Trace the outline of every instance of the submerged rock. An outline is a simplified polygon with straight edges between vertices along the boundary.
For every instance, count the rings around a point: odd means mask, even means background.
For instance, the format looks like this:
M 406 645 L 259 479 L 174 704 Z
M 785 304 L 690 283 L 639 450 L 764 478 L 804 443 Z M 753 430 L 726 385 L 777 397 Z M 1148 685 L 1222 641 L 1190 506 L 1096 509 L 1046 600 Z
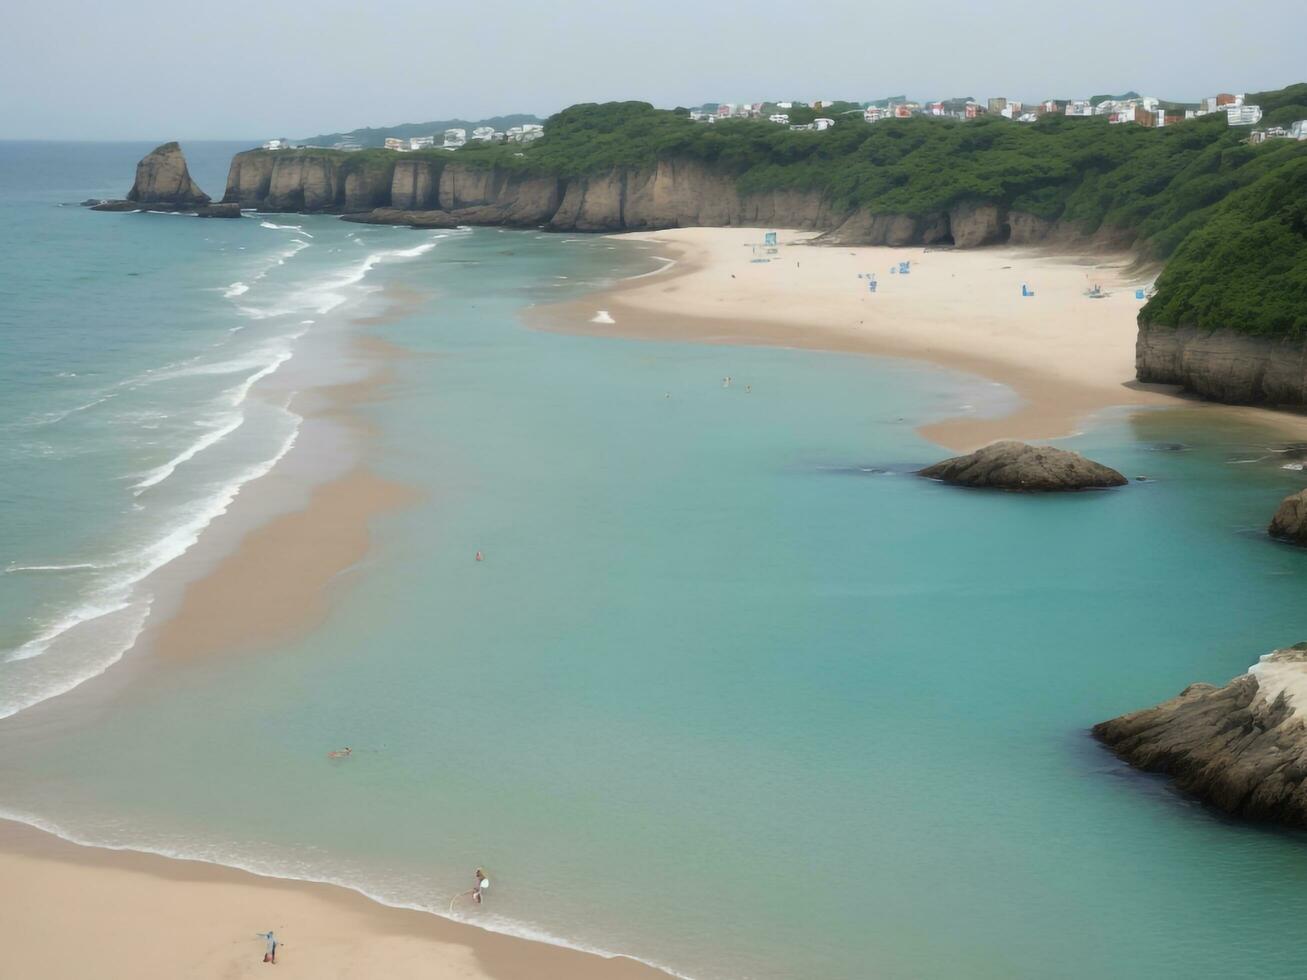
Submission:
M 1272 536 L 1290 541 L 1296 544 L 1307 546 L 1307 489 L 1287 497 L 1282 501 L 1268 528 L 1268 533 Z
M 1222 687 L 1201 683 L 1190 685 L 1179 696 L 1152 707 L 1094 725 L 1093 735 L 1134 767 L 1171 776 L 1177 787 L 1235 817 L 1307 827 L 1307 717 L 1301 712 L 1307 709 L 1307 642 L 1266 655 L 1251 670 Z
M 1061 491 L 1122 486 L 1129 481 L 1115 470 L 1070 451 L 1049 447 L 1038 447 L 1015 441 L 1001 441 L 964 456 L 948 459 L 919 471 L 921 476 L 963 486 L 1030 491 Z
M 240 205 L 236 203 L 217 203 L 199 207 L 196 211 L 197 216 L 203 218 L 238 218 L 242 216 Z

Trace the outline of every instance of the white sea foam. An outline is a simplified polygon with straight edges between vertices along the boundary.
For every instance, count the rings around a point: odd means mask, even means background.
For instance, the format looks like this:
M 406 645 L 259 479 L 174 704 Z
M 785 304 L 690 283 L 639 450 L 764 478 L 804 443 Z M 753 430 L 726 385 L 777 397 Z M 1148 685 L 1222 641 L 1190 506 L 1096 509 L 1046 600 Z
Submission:
M 244 414 L 237 414 L 221 425 L 207 430 L 188 447 L 168 461 L 143 475 L 142 479 L 132 487 L 133 491 L 137 495 L 169 478 L 177 468 L 236 431 L 243 423 L 245 419 Z
M 250 287 L 243 282 L 238 281 L 229 285 L 224 292 L 224 298 L 232 298 L 240 296 L 247 292 Z
M 214 489 L 207 497 L 197 501 L 179 523 L 146 547 L 135 549 L 105 568 L 114 574 L 80 599 L 79 603 L 49 623 L 32 638 L 0 657 L 5 664 L 5 701 L 0 703 L 0 718 L 68 690 L 107 669 L 134 643 L 135 635 L 115 653 L 102 652 L 95 659 L 96 667 L 88 671 L 80 660 L 66 672 L 63 668 L 64 659 L 57 656 L 39 672 L 44 676 L 41 684 L 18 684 L 12 676 L 12 664 L 48 655 L 54 647 L 79 628 L 150 600 L 133 595 L 136 587 L 143 579 L 186 552 L 210 523 L 225 512 L 246 484 L 265 475 L 294 447 L 302 417 L 285 411 L 292 424 L 279 449 L 270 458 L 251 465 Z
M 598 310 L 589 322 L 601 324 L 616 324 L 615 320 L 607 310 Z
M 37 565 L 25 565 L 13 564 L 5 568 L 4 574 L 29 572 L 88 570 L 104 568 L 104 565 L 91 562 L 80 563 Z
M 261 227 L 276 230 L 291 230 L 310 238 L 314 237 L 309 233 L 305 232 L 302 225 L 280 225 L 264 219 L 260 224 Z

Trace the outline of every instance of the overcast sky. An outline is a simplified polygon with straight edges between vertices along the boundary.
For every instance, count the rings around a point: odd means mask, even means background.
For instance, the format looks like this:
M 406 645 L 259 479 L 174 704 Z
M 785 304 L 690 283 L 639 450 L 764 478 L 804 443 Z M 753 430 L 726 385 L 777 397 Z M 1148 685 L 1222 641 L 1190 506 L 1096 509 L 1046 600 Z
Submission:
M 768 99 L 872 99 L 900 93 L 919 98 L 1001 95 L 1029 100 L 1133 90 L 1165 98 L 1193 101 L 1208 93 L 1272 88 L 1307 79 L 1307 4 L 1302 1 L 1114 0 L 1072 4 L 1035 0 L 942 0 L 783 2 L 768 0 L 462 0 L 227 0 L 202 6 L 165 0 L 6 0 L 0 61 L 0 138 L 117 139 L 292 138 L 359 127 L 529 111 L 542 115 L 580 101 L 640 99 L 662 106 Z

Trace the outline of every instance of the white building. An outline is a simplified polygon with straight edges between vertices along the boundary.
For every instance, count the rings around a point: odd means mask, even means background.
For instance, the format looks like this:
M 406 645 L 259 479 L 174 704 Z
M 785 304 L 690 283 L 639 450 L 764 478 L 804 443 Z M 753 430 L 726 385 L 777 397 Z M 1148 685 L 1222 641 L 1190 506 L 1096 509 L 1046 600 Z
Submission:
M 476 127 L 472 132 L 471 139 L 477 141 L 492 141 L 496 132 L 493 127 Z
M 818 131 L 823 131 L 834 126 L 835 124 L 835 120 L 827 117 L 819 117 L 814 119 L 813 123 Z
M 508 142 L 529 142 L 544 136 L 544 127 L 539 124 L 525 124 L 521 126 L 508 128 L 504 135 Z
M 443 138 L 443 145 L 448 148 L 451 147 L 461 147 L 467 142 L 467 133 L 465 129 L 461 128 L 452 128 L 444 131 Z
M 788 101 L 776 103 L 777 108 L 781 109 L 786 110 L 793 108 L 793 103 Z
M 790 118 L 788 114 L 784 113 L 775 113 L 768 116 L 768 121 L 774 124 L 783 125 L 788 125 Z
M 423 137 L 410 137 L 408 149 L 413 150 L 419 150 L 433 147 L 435 140 L 434 136 L 427 136 Z
M 1262 112 L 1259 106 L 1241 104 L 1225 106 L 1228 126 L 1237 126 L 1254 125 L 1262 118 Z
M 272 150 L 291 149 L 290 141 L 285 138 L 271 139 L 263 143 L 262 147 L 266 150 Z
M 1069 117 L 1090 117 L 1094 115 L 1094 108 L 1088 100 L 1072 100 L 1067 103 L 1065 115 Z
M 392 137 L 387 137 L 384 141 L 384 148 L 389 150 L 402 151 L 407 151 L 409 147 L 408 140 Z
M 886 116 L 885 110 L 874 106 L 866 108 L 863 113 L 864 119 L 867 123 L 874 123 L 879 121 Z
M 1288 131 L 1289 138 L 1301 141 L 1307 140 L 1307 120 L 1300 120 L 1291 124 Z

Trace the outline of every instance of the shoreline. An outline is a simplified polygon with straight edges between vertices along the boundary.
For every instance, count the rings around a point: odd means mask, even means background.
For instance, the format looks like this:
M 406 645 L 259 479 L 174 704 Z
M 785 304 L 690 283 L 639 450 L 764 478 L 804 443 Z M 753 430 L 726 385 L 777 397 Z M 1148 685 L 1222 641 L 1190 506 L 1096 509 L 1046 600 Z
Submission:
M 656 244 L 663 267 L 618 282 L 592 295 L 528 310 L 524 319 L 534 328 L 566 333 L 725 345 L 754 345 L 909 359 L 976 376 L 1004 385 L 1020 398 L 1015 408 L 999 416 L 956 415 L 919 425 L 919 435 L 950 450 L 968 451 L 1002 438 L 1048 440 L 1075 435 L 1094 414 L 1111 407 L 1164 408 L 1205 406 L 1254 418 L 1300 436 L 1307 432 L 1307 417 L 1271 409 L 1206 402 L 1180 394 L 1176 386 L 1139 384 L 1134 373 L 1136 290 L 1145 282 L 1134 256 L 1123 254 L 1062 255 L 1045 249 L 998 246 L 970 250 L 810 245 L 814 233 L 781 230 L 776 256 L 759 249 L 761 229 L 693 228 L 612 235 L 613 240 Z M 1108 296 L 1091 300 L 1084 294 L 1092 282 L 1101 284 Z M 903 260 L 912 263 L 909 277 L 887 274 Z M 875 273 L 880 289 L 870 296 L 863 273 Z M 1035 295 L 1025 299 L 1019 288 L 1028 281 Z
M 10 903 L 0 921 L 0 966 L 13 975 L 73 980 L 96 975 L 130 975 L 147 980 L 171 980 L 177 976 L 227 978 L 261 975 L 263 946 L 255 934 L 273 928 L 285 946 L 278 953 L 279 976 L 344 978 L 446 976 L 477 980 L 515 980 L 522 977 L 563 980 L 665 980 L 670 974 L 630 957 L 605 955 L 550 942 L 506 934 L 425 911 L 388 906 L 356 890 L 335 884 L 265 876 L 238 868 L 141 851 L 119 850 L 78 843 L 25 823 L 0 818 L 0 872 L 22 903 Z M 78 943 L 49 943 L 56 935 L 77 935 Z
M 560 940 L 528 938 L 425 910 L 394 907 L 347 885 L 268 875 L 223 864 L 81 841 L 40 817 L 0 816 L 0 865 L 7 880 L 37 900 L 7 906 L 0 926 L 0 965 L 20 975 L 78 978 L 106 970 L 146 977 L 236 977 L 261 967 L 262 945 L 238 939 L 274 927 L 288 944 L 277 965 L 297 976 L 422 976 L 436 967 L 445 974 L 477 980 L 506 980 L 526 976 L 612 980 L 665 979 L 670 974 L 630 957 L 579 949 Z M 290 395 L 308 436 L 242 495 L 239 507 L 221 516 L 189 553 L 159 572 L 168 597 L 109 683 L 80 688 L 30 709 L 17 725 L 39 724 L 70 703 L 83 707 L 130 693 L 133 671 L 166 669 L 189 658 L 250 655 L 312 629 L 326 618 L 333 589 L 372 553 L 374 520 L 423 499 L 417 488 L 383 479 L 369 465 L 375 428 L 359 409 L 384 396 L 399 359 L 415 355 L 371 334 L 352 331 L 393 323 L 421 307 L 426 295 L 393 283 L 381 295 L 381 308 L 353 315 L 331 380 L 286 390 L 287 376 L 270 378 L 261 395 Z M 52 953 L 40 937 L 69 929 L 94 940 Z M 286 916 L 298 916 L 311 943 L 332 955 L 299 953 Z M 113 929 L 117 915 L 135 922 L 166 921 L 168 935 L 152 936 L 150 928 Z M 221 924 L 252 907 L 273 918 Z

